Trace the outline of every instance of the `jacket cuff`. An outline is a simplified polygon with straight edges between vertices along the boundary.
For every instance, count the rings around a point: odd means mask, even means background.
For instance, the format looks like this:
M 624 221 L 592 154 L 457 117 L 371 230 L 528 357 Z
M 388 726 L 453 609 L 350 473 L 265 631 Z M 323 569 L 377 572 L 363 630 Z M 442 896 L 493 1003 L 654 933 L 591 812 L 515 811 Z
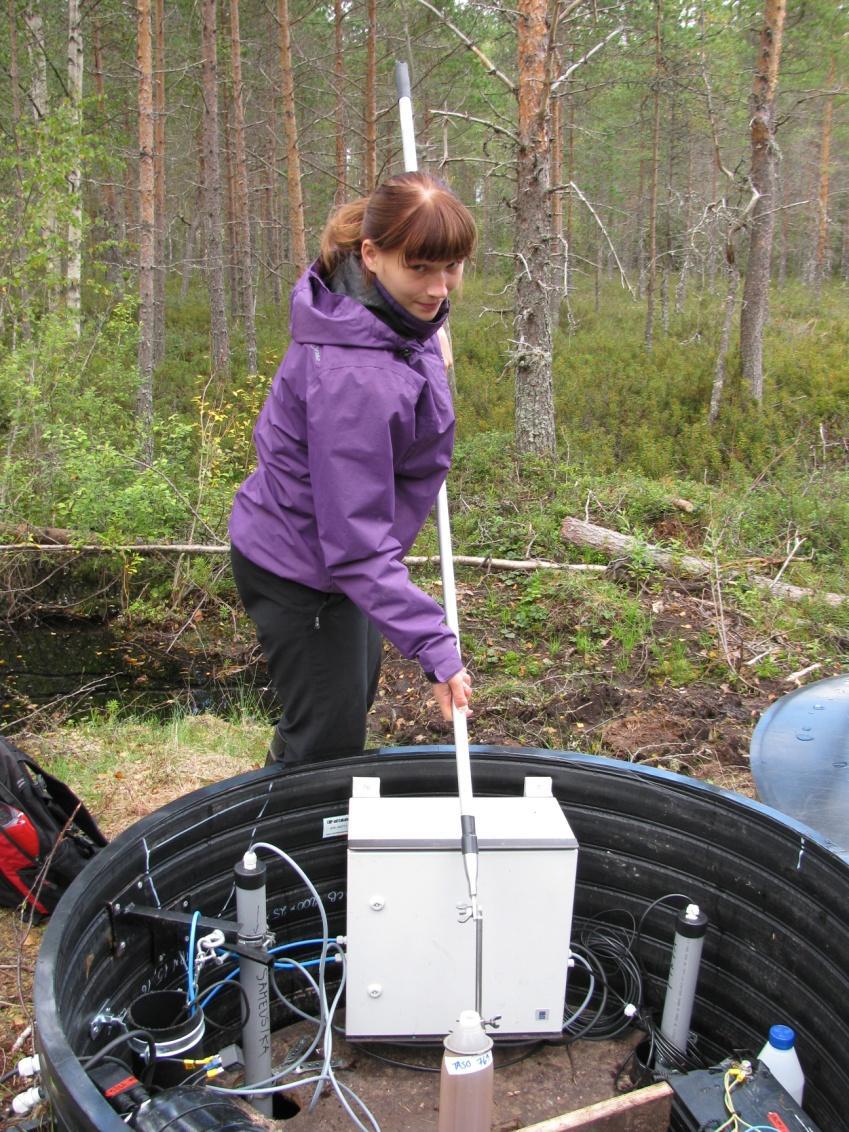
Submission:
M 463 668 L 463 663 L 458 652 L 454 636 L 453 632 L 436 646 L 428 647 L 426 657 L 419 657 L 425 675 L 431 682 L 445 683 Z

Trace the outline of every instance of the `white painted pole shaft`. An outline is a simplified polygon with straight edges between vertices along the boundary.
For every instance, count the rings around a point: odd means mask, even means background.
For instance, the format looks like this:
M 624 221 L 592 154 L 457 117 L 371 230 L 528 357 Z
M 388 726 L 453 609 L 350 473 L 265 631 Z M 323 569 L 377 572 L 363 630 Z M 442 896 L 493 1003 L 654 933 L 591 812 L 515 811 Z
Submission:
M 463 822 L 463 855 L 473 905 L 476 912 L 478 862 L 476 834 L 474 830 L 473 799 L 467 722 L 465 714 L 452 705 L 460 814 L 468 820 Z M 460 639 L 447 494 L 444 483 L 437 496 L 436 515 L 444 607 L 447 625 L 455 634 L 460 653 Z M 398 95 L 405 171 L 416 171 L 418 167 L 409 75 L 407 64 L 399 61 L 395 67 L 396 88 Z

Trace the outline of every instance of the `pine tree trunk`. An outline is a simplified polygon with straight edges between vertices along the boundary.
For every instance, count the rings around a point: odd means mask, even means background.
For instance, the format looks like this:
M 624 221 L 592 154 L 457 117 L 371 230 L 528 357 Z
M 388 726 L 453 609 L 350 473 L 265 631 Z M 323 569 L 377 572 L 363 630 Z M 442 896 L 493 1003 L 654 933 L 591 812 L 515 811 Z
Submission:
M 561 302 L 566 295 L 566 267 L 568 250 L 565 244 L 563 218 L 563 198 L 561 192 L 555 192 L 552 198 L 552 304 L 551 314 L 552 327 L 556 328 L 559 322 Z M 554 97 L 551 102 L 551 123 L 552 149 L 550 182 L 557 187 L 563 183 L 563 135 L 562 100 Z
M 166 129 L 164 0 L 154 0 L 153 19 L 154 51 L 154 81 L 153 86 L 154 108 L 154 238 L 155 242 L 154 263 L 154 361 L 157 365 L 165 356 L 165 302 L 166 256 L 165 238 L 166 222 Z
M 786 207 L 786 179 L 779 174 L 778 189 L 778 197 L 781 207 L 779 214 L 779 244 L 777 274 L 777 281 L 780 287 L 786 283 L 787 274 L 789 247 L 789 211 Z
M 291 253 L 296 275 L 300 276 L 307 266 L 306 240 L 298 133 L 294 94 L 294 80 L 289 19 L 288 0 L 278 0 L 277 8 L 278 20 L 278 43 L 282 82 L 282 107 L 287 146 L 287 187 Z
M 81 157 L 79 150 L 82 139 L 83 50 L 80 4 L 78 0 L 68 0 L 68 32 L 67 55 L 68 91 L 75 131 L 74 143 L 77 150 L 77 159 L 68 174 L 68 191 L 71 199 L 67 238 L 65 300 L 77 337 L 81 332 L 82 210 Z
M 365 157 L 364 165 L 366 194 L 375 188 L 377 180 L 377 123 L 376 100 L 376 45 L 377 33 L 376 0 L 368 0 L 367 5 L 368 16 L 367 47 L 367 57 L 365 83 L 364 119 Z
M 764 18 L 751 97 L 751 183 L 759 195 L 751 214 L 749 252 L 744 285 L 740 324 L 740 346 L 743 378 L 748 382 L 753 398 L 760 403 L 763 397 L 763 340 L 768 311 L 771 255 L 774 225 L 778 155 L 775 139 L 775 106 L 786 5 L 786 0 L 765 0 Z
M 203 180 L 201 176 L 201 185 L 198 191 L 194 209 L 190 220 L 187 226 L 186 236 L 182 261 L 180 296 L 183 301 L 188 295 L 191 280 L 191 276 L 195 263 L 195 247 L 203 214 Z
M 660 156 L 660 128 L 662 53 L 662 0 L 655 0 L 655 71 L 653 95 L 653 118 L 649 210 L 649 237 L 648 260 L 646 280 L 646 317 L 644 337 L 646 350 L 651 351 L 653 347 L 657 269 L 657 206 Z
M 222 199 L 219 151 L 216 0 L 202 0 L 202 41 L 203 49 L 202 78 L 204 105 L 203 118 L 203 154 L 206 261 L 211 314 L 211 360 L 213 373 L 226 373 L 229 369 L 229 340 L 224 275 L 224 255 L 221 225 Z
M 254 297 L 249 202 L 241 60 L 241 47 L 238 0 L 230 0 L 231 42 L 231 63 L 233 87 L 235 182 L 236 221 L 240 232 L 238 247 L 240 262 L 239 280 L 240 284 L 240 307 L 244 328 L 248 373 L 257 373 L 257 350 L 254 308 Z
M 272 97 L 269 110 L 268 147 L 268 172 L 266 182 L 266 189 L 268 201 L 268 221 L 266 245 L 273 302 L 276 309 L 280 309 L 283 297 L 282 280 L 281 281 L 283 260 L 281 224 L 278 203 L 278 195 L 276 191 L 278 156 L 274 101 Z
M 829 91 L 825 99 L 821 135 L 819 191 L 818 196 L 818 217 L 814 283 L 818 295 L 823 282 L 830 270 L 829 253 L 829 222 L 828 209 L 830 174 L 830 157 L 834 96 L 835 63 L 832 56 L 827 82 Z
M 223 152 L 226 198 L 227 202 L 225 232 L 225 262 L 227 267 L 229 306 L 231 324 L 237 321 L 239 313 L 239 303 L 241 259 L 238 249 L 240 234 L 236 222 L 235 187 L 235 173 L 232 140 L 232 102 L 229 84 L 225 81 L 222 85 L 223 108 L 221 108 L 220 117 L 223 127 Z
M 520 0 L 518 10 L 518 144 L 515 243 L 516 300 L 515 317 L 515 439 L 517 452 L 550 455 L 556 451 L 555 419 L 552 380 L 552 339 L 549 276 L 550 266 L 551 196 L 549 192 L 550 142 L 548 131 L 548 105 L 551 86 L 545 62 L 549 36 L 546 0 Z
M 715 365 L 708 419 L 711 424 L 715 422 L 719 414 L 726 373 L 726 365 L 740 279 L 740 275 L 736 265 L 733 246 L 729 243 L 726 252 L 726 263 L 727 285 L 723 325 Z
M 575 177 L 574 137 L 575 133 L 575 111 L 574 98 L 569 94 L 568 99 L 569 116 L 568 127 L 567 172 L 566 181 L 571 185 Z M 570 287 L 568 258 L 571 254 L 573 243 L 573 194 L 571 189 L 567 192 L 566 203 L 566 211 L 565 230 L 567 263 L 566 264 L 566 293 L 569 293 Z
M 137 50 L 139 145 L 139 290 L 140 296 L 138 362 L 139 372 L 137 406 L 144 456 L 149 462 L 153 457 L 154 283 L 154 135 L 153 66 L 151 32 L 151 0 L 137 0 Z
M 347 200 L 347 160 L 345 138 L 344 92 L 345 74 L 343 44 L 343 23 L 344 13 L 342 0 L 334 0 L 334 112 L 335 134 L 335 164 L 336 190 L 334 196 L 334 203 L 337 207 Z

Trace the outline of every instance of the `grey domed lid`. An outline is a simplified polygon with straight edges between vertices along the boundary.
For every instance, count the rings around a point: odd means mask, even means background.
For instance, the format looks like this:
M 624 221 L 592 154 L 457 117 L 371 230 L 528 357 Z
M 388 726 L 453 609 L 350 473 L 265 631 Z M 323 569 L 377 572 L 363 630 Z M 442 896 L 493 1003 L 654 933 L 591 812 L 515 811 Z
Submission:
M 808 825 L 833 842 L 845 854 L 849 854 L 849 675 L 839 675 L 814 682 L 780 698 L 763 714 L 753 734 L 750 749 L 752 773 L 759 798 L 768 805 Z

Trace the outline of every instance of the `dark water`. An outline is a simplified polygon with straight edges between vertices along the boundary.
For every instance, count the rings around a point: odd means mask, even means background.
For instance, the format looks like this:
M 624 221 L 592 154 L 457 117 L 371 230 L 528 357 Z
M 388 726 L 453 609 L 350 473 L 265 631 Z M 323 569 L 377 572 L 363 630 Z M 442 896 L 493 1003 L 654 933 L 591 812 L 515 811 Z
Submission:
M 228 713 L 246 701 L 268 713 L 270 719 L 275 714 L 274 699 L 267 686 L 264 666 L 258 657 L 233 657 L 220 646 L 199 640 L 196 633 L 174 643 L 173 637 L 128 634 L 126 630 L 97 622 L 69 621 L 0 625 L 0 729 L 29 725 L 48 715 L 76 719 L 98 709 L 125 714 L 169 715 L 177 705 L 191 712 Z

